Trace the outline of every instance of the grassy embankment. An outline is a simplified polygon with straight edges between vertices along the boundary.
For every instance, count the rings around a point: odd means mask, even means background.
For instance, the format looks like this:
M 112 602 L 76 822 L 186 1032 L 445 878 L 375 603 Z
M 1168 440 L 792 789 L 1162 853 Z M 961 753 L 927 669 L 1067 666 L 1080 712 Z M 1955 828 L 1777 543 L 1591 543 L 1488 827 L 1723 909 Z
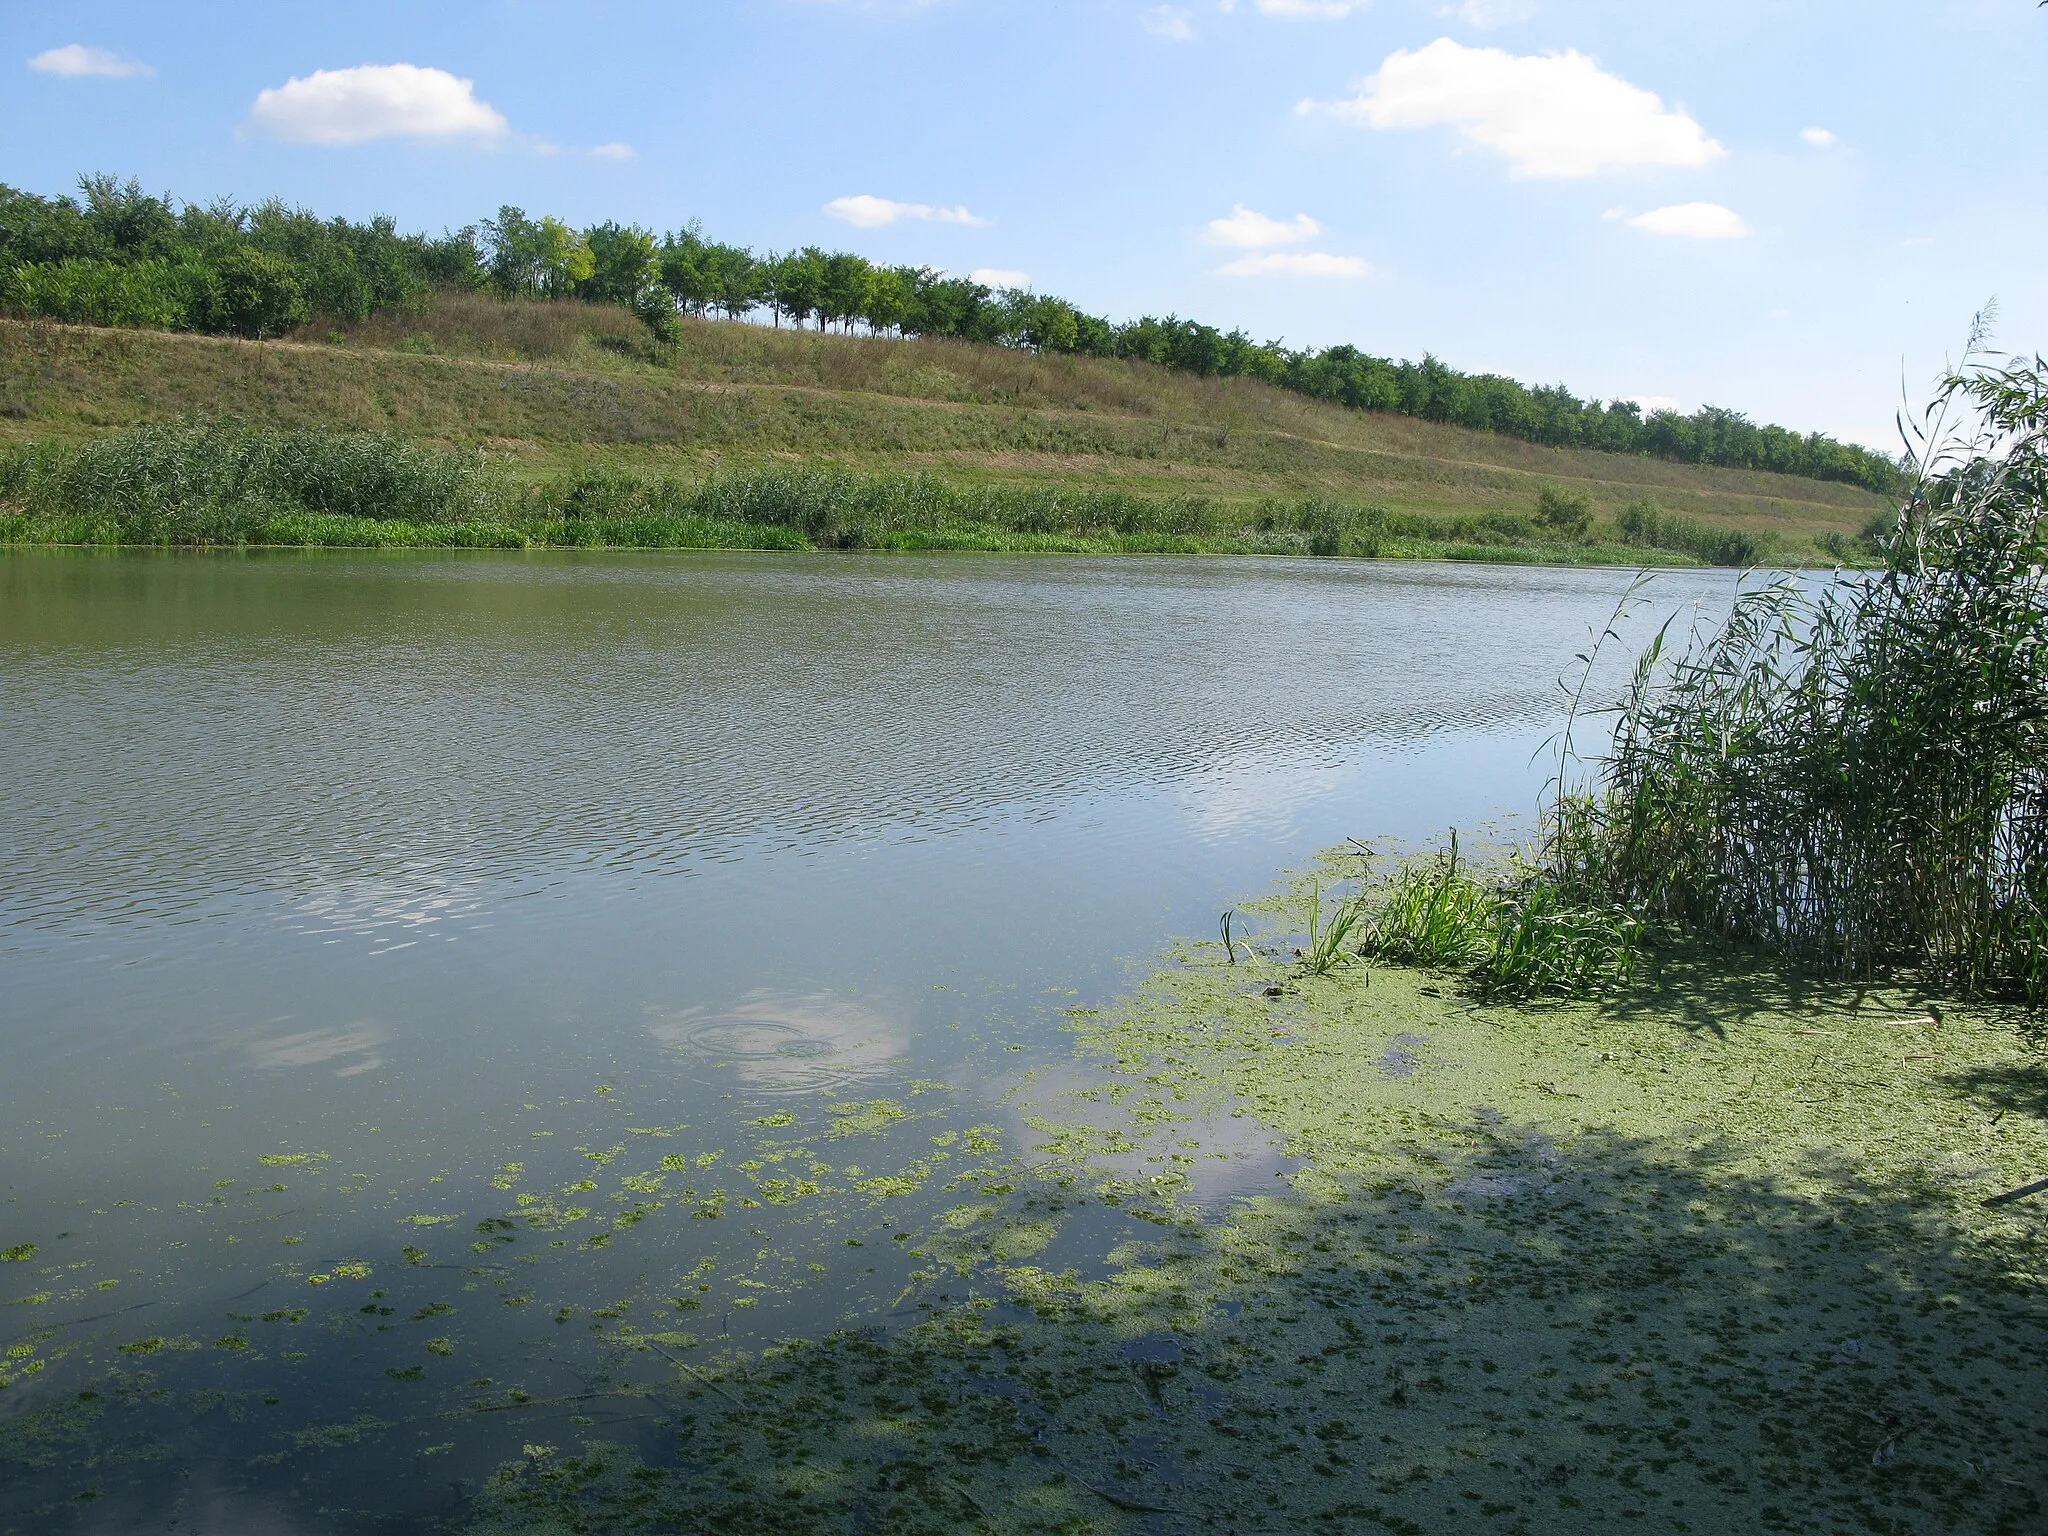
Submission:
M 897 342 L 692 321 L 673 347 L 654 343 L 628 313 L 602 307 L 445 296 L 428 309 L 283 343 L 0 322 L 0 441 L 15 450 L 5 498 L 9 539 L 54 541 L 708 545 L 1231 551 L 1626 563 L 1853 557 L 1881 499 L 1846 485 L 1543 447 L 1406 418 L 1349 412 L 1245 380 L 1204 379 L 1142 364 L 927 341 Z M 193 466 L 204 491 L 170 517 L 122 517 L 57 485 L 54 456 L 143 425 L 228 417 L 253 430 L 349 428 L 424 451 L 409 473 L 462 489 L 400 517 L 367 498 L 390 467 L 369 474 L 341 512 L 272 477 L 240 480 Z M 1537 520 L 1543 489 L 1585 499 L 1584 530 Z M 1622 515 L 1649 500 L 1661 509 L 1654 530 Z M 107 487 L 105 467 L 75 478 Z

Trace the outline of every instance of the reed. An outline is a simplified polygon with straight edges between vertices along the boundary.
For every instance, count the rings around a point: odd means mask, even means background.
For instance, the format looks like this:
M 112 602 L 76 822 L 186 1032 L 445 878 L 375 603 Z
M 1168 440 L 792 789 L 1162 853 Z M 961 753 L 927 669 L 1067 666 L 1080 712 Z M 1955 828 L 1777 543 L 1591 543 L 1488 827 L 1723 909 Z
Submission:
M 1914 427 L 1921 475 L 1884 544 L 1882 571 L 1819 585 L 1775 578 L 1743 592 L 1725 624 L 1675 646 L 1662 634 L 1641 660 L 1617 714 L 1613 746 L 1588 786 L 1558 795 L 1546 863 L 1576 901 L 1620 904 L 1727 939 L 1765 945 L 1824 972 L 1861 979 L 1907 969 L 1951 990 L 2048 998 L 2048 557 L 2048 377 L 2040 360 L 1967 363 Z

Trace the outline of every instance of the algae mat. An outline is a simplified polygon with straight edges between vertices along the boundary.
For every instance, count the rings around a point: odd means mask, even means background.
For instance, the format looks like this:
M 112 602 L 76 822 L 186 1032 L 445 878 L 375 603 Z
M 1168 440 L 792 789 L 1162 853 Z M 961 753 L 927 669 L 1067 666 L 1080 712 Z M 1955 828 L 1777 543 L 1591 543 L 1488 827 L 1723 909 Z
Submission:
M 1662 954 L 1646 980 L 1618 1001 L 1544 1010 L 1473 1007 L 1446 977 L 1358 967 L 1324 979 L 1296 975 L 1283 942 L 1234 967 L 1215 944 L 1179 954 L 1117 1011 L 1074 1021 L 1098 1076 L 1035 1103 L 1036 1154 L 927 1236 L 926 1322 L 677 1366 L 667 1384 L 642 1388 L 663 1418 L 653 1437 L 534 1445 L 479 1492 L 472 1531 L 1582 1531 L 2038 1531 L 2048 1482 L 2048 1400 L 2039 1369 L 2048 1322 L 2039 1202 L 1981 1203 L 2048 1169 L 2048 1073 L 2019 1016 L 1942 1006 L 1902 989 L 1822 986 L 1737 957 Z M 1213 1209 L 1191 1198 L 1246 1121 L 1272 1128 L 1291 1157 L 1273 1192 Z M 1070 1237 L 1101 1233 L 1105 1208 L 1129 1224 L 1098 1265 L 1056 1263 Z

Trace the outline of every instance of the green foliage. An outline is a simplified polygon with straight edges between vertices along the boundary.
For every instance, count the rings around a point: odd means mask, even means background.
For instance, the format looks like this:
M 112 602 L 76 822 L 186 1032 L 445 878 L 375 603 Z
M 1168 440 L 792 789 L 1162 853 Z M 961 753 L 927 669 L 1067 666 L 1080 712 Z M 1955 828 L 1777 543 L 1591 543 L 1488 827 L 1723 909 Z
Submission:
M 1927 472 L 1884 545 L 1888 566 L 1876 576 L 1812 586 L 1784 578 L 1744 592 L 1725 624 L 1668 656 L 1661 638 L 1640 661 L 1593 794 L 1560 799 L 1549 860 L 1584 896 L 1640 906 L 1732 939 L 1765 944 L 1828 971 L 1860 979 L 1909 965 L 1962 991 L 2010 991 L 2039 1002 L 2048 992 L 2048 603 L 2040 572 L 2048 565 L 2048 380 L 2039 361 L 1975 368 L 1950 380 L 1922 432 Z M 1949 425 L 1958 409 L 1975 415 L 1968 433 Z
M 1489 929 L 1471 974 L 1479 994 L 1490 997 L 1595 996 L 1631 980 L 1644 936 L 1644 923 L 1624 906 L 1571 900 L 1557 882 L 1540 872 L 1531 872 L 1500 895 L 1493 909 Z
M 1773 535 L 1713 526 L 1664 510 L 1654 498 L 1645 496 L 1631 501 L 1616 515 L 1616 530 L 1625 544 L 1688 554 L 1710 565 L 1745 568 L 1759 564 L 1778 547 Z M 1839 558 L 1842 550 L 1829 546 L 1824 537 L 1823 546 Z
M 632 309 L 664 340 L 673 309 L 737 319 L 765 305 L 775 320 L 880 334 L 935 336 L 1041 352 L 1131 359 L 1203 376 L 1248 377 L 1354 409 L 1393 412 L 1550 445 L 1642 454 L 1696 464 L 1766 470 L 1895 491 L 1901 468 L 1886 457 L 1815 434 L 1804 436 L 1718 408 L 1644 416 L 1632 401 L 1583 401 L 1561 386 L 1529 387 L 1496 375 L 1466 375 L 1427 355 L 1418 363 L 1374 357 L 1348 345 L 1306 352 L 1172 315 L 1114 323 L 1052 296 L 989 287 L 925 267 L 878 267 L 857 254 L 807 247 L 777 256 L 706 241 L 695 224 L 657 239 L 649 230 L 607 222 L 583 231 L 506 205 L 492 221 L 434 238 L 398 235 L 390 219 L 324 221 L 274 201 L 253 209 L 184 206 L 105 176 L 81 180 L 82 201 L 0 190 L 1 309 L 85 323 L 190 328 L 270 337 L 321 314 L 349 320 L 416 303 L 434 288 L 490 286 L 503 296 L 573 296 Z M 1731 538 L 1694 529 L 1680 547 L 1716 563 L 1752 563 Z M 1538 511 L 1543 526 L 1569 539 L 1587 530 L 1561 505 Z M 44 276 L 75 261 L 122 270 L 163 262 L 153 275 L 119 276 L 97 267 Z M 196 273 L 164 296 L 165 272 Z
M 593 467 L 534 480 L 508 464 L 359 431 L 251 429 L 228 419 L 204 418 L 138 428 L 75 447 L 46 444 L 0 449 L 0 541 L 129 543 L 548 544 L 700 547 L 1203 551 L 1374 558 L 1387 549 L 1462 558 L 1612 558 L 1609 550 L 1535 542 L 1542 531 L 1511 513 L 1445 517 L 1345 504 L 1322 497 L 1254 504 L 1061 485 L 961 485 L 937 476 L 774 468 L 733 470 L 698 479 Z M 434 340 L 421 335 L 396 345 L 432 352 Z M 607 344 L 635 348 L 630 328 Z M 675 321 L 656 309 L 649 324 Z
M 1477 963 L 1485 949 L 1485 936 L 1500 900 L 1495 890 L 1460 867 L 1455 833 L 1447 852 L 1428 861 L 1406 865 L 1395 875 L 1373 912 L 1364 943 L 1369 954 L 1392 963 L 1456 970 Z
M 1356 957 L 1351 945 L 1368 920 L 1364 898 L 1356 893 L 1340 896 L 1332 910 L 1325 912 L 1323 891 L 1319 884 L 1313 891 L 1308 904 L 1307 945 L 1301 952 L 1301 965 L 1306 974 L 1324 976 Z
M 1540 489 L 1536 500 L 1535 521 L 1547 531 L 1567 539 L 1583 539 L 1590 530 L 1592 519 L 1591 499 L 1585 493 L 1546 485 Z
M 282 335 L 307 321 L 310 311 L 298 273 L 289 261 L 254 247 L 236 247 L 226 252 L 214 262 L 210 301 L 202 328 L 256 338 Z
M 497 219 L 485 222 L 481 230 L 488 249 L 489 281 L 502 296 L 569 296 L 596 275 L 597 261 L 589 239 L 550 215 L 531 220 L 519 207 L 501 206 Z
M 1516 863 L 1498 880 L 1488 880 L 1460 866 L 1455 832 L 1446 852 L 1429 860 L 1411 863 L 1399 870 L 1372 911 L 1362 951 L 1389 962 L 1464 972 L 1481 996 L 1522 999 L 1550 996 L 1592 996 L 1628 982 L 1633 975 L 1644 933 L 1642 921 L 1626 908 L 1606 901 L 1588 901 L 1559 883 L 1552 871 Z
M 208 286 L 204 270 L 154 259 L 125 264 L 98 258 L 73 257 L 54 264 L 22 264 L 0 278 L 0 306 L 14 313 L 78 324 L 175 329 L 193 328 L 196 311 L 207 311 Z

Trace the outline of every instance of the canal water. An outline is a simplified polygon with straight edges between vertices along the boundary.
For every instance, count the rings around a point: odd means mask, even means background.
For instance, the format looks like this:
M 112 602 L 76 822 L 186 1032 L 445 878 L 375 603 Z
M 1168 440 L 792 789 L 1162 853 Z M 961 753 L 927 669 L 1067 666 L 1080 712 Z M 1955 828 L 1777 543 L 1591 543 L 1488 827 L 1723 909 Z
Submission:
M 1085 1074 L 1063 1030 L 1069 1010 L 1112 1001 L 1178 936 L 1214 936 L 1219 914 L 1345 838 L 1419 847 L 1451 827 L 1503 836 L 1538 804 L 1575 663 L 1632 579 L 1612 570 L 1218 559 L 414 553 L 100 554 L 53 550 L 0 555 L 0 1408 L 0 1531 L 425 1529 L 460 1512 L 464 1488 L 530 1442 L 637 1433 L 630 1377 L 842 1327 L 893 1327 L 943 1284 L 927 1246 L 960 1201 L 1032 1151 L 1028 1110 Z M 1215 1204 L 1262 1186 L 1280 1158 L 1250 1121 L 1207 1145 L 1193 1193 Z M 1659 576 L 1629 634 L 1672 612 L 1726 604 L 1730 575 Z M 1082 1223 L 1037 1263 L 1086 1269 L 1106 1231 Z

